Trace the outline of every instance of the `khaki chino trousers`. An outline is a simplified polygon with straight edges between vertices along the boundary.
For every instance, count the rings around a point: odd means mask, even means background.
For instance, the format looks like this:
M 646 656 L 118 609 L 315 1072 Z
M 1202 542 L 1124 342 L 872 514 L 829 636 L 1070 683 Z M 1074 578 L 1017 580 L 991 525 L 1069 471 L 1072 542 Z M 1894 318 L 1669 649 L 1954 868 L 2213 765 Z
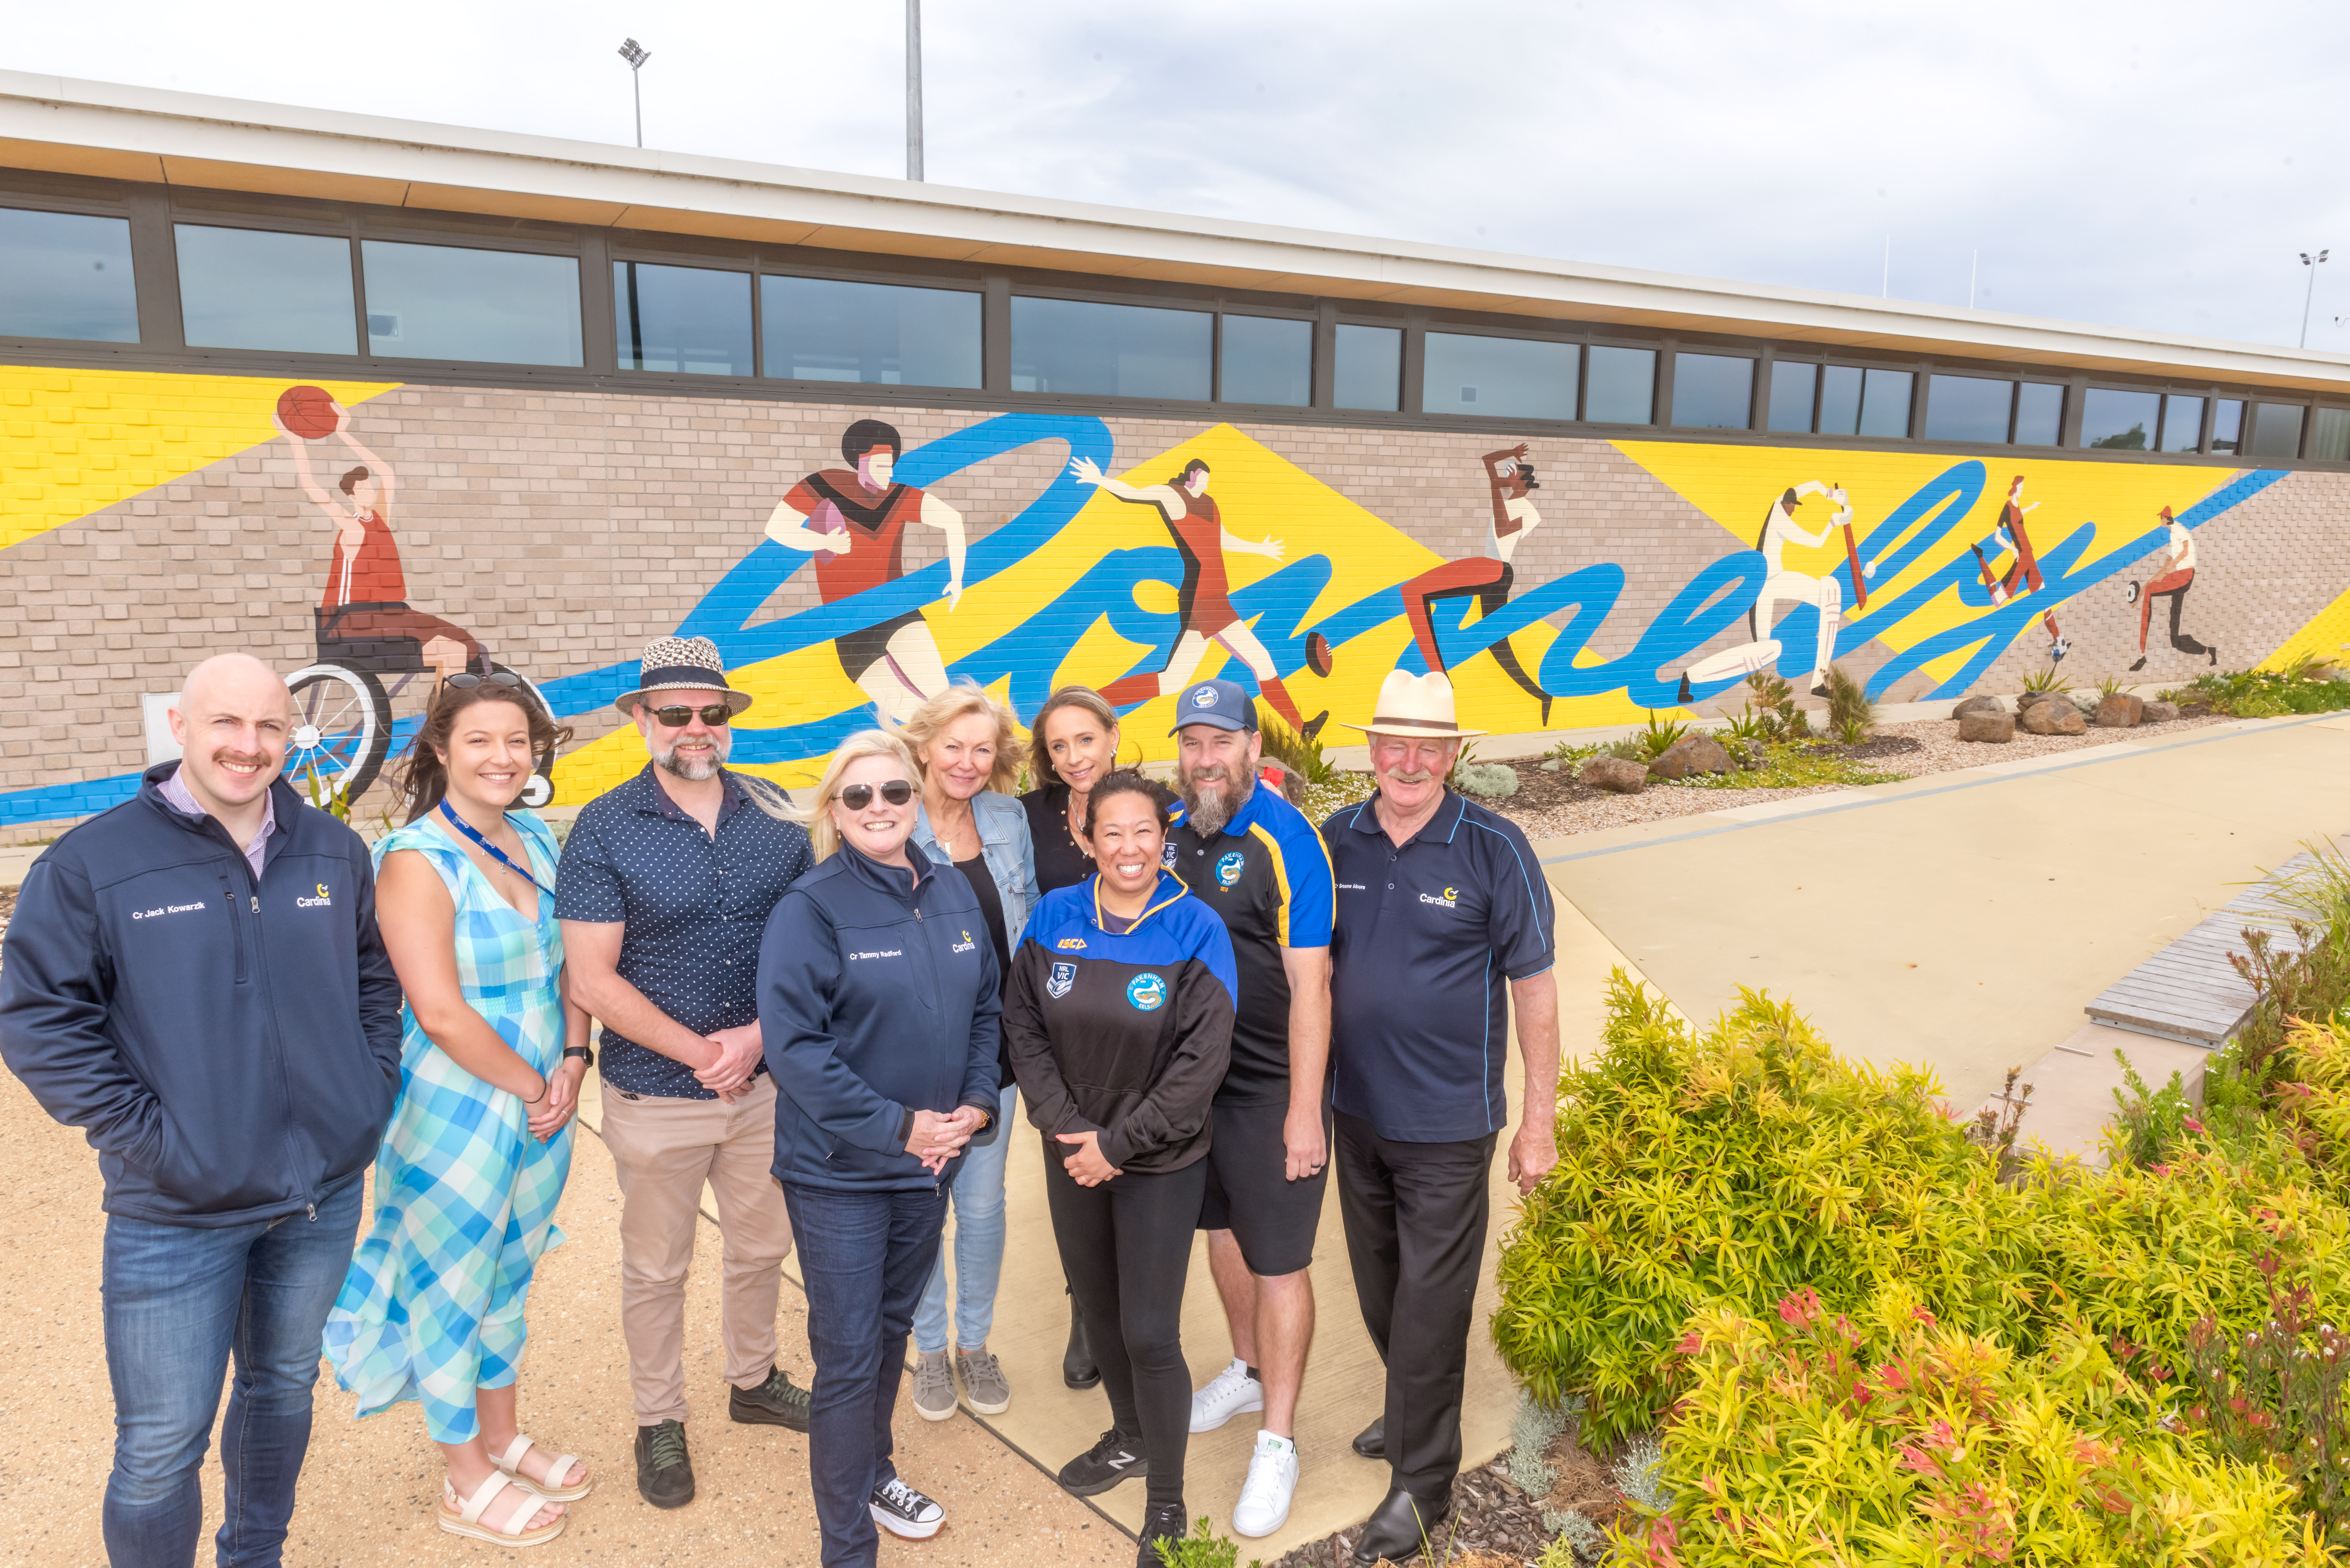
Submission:
M 772 1076 L 761 1073 L 734 1102 L 631 1095 L 606 1086 L 602 1133 L 624 1198 L 620 1224 L 622 1324 L 638 1425 L 691 1418 L 683 1367 L 685 1296 L 704 1181 L 714 1190 L 723 1241 L 722 1332 L 726 1382 L 740 1388 L 756 1387 L 776 1364 L 776 1317 L 783 1262 L 794 1242 L 782 1189 L 773 1177 L 776 1092 Z

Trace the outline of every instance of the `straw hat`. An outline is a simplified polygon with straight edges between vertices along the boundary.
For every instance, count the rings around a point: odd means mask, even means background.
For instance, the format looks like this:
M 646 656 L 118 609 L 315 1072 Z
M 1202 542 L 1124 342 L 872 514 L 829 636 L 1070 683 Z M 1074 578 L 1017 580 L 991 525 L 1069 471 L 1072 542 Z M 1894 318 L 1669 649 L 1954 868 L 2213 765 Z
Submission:
M 637 702 L 655 692 L 678 690 L 712 690 L 724 692 L 731 712 L 738 714 L 752 704 L 752 695 L 731 688 L 726 679 L 719 649 L 713 640 L 706 637 L 681 638 L 672 636 L 654 639 L 645 646 L 640 664 L 639 687 L 618 697 L 615 705 L 622 713 L 633 714 Z
M 1465 738 L 1486 734 L 1486 731 L 1462 729 L 1456 726 L 1454 693 L 1448 677 L 1442 672 L 1414 676 L 1399 670 L 1388 672 L 1382 684 L 1372 720 L 1367 723 L 1345 725 L 1370 733 L 1442 738 Z

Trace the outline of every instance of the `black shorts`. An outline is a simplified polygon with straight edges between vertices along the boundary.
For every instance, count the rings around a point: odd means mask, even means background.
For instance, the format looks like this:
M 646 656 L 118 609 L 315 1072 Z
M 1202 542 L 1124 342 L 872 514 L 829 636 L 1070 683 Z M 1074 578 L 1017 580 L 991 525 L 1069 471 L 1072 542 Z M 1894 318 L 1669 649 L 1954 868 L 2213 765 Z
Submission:
M 1311 1264 L 1326 1181 L 1331 1120 L 1327 1107 L 1323 1114 L 1326 1151 L 1325 1168 L 1295 1182 L 1287 1179 L 1284 1127 L 1288 1106 L 1284 1102 L 1214 1105 L 1211 1109 L 1211 1138 L 1200 1230 L 1231 1230 L 1249 1271 L 1260 1276 L 1281 1276 L 1303 1271 Z
M 874 626 L 842 634 L 835 638 L 836 651 L 844 671 L 853 683 L 860 680 L 873 666 L 888 656 L 888 644 L 897 632 L 910 624 L 924 623 L 925 618 L 919 608 Z

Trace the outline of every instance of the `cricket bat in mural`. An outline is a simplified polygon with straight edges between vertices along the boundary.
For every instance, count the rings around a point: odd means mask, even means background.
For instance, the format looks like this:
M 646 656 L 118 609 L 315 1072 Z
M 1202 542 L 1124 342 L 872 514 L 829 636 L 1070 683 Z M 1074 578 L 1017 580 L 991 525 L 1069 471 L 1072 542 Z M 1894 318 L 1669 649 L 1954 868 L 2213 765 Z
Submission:
M 1856 610 L 1866 610 L 1868 596 L 1866 584 L 1858 553 L 1852 525 L 1847 522 L 1841 526 L 1855 590 Z M 1842 494 L 1840 483 L 1835 488 Z

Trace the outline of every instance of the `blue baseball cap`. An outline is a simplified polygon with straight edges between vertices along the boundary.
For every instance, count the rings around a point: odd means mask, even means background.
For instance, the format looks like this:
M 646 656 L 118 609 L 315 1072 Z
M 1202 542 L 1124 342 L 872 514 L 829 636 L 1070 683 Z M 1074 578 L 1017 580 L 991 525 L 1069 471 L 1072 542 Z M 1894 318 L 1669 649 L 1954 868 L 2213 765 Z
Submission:
M 1178 722 L 1168 732 L 1171 735 L 1192 724 L 1203 724 L 1228 731 L 1255 731 L 1259 728 L 1253 704 L 1241 685 L 1222 679 L 1198 681 L 1183 691 L 1178 701 Z

